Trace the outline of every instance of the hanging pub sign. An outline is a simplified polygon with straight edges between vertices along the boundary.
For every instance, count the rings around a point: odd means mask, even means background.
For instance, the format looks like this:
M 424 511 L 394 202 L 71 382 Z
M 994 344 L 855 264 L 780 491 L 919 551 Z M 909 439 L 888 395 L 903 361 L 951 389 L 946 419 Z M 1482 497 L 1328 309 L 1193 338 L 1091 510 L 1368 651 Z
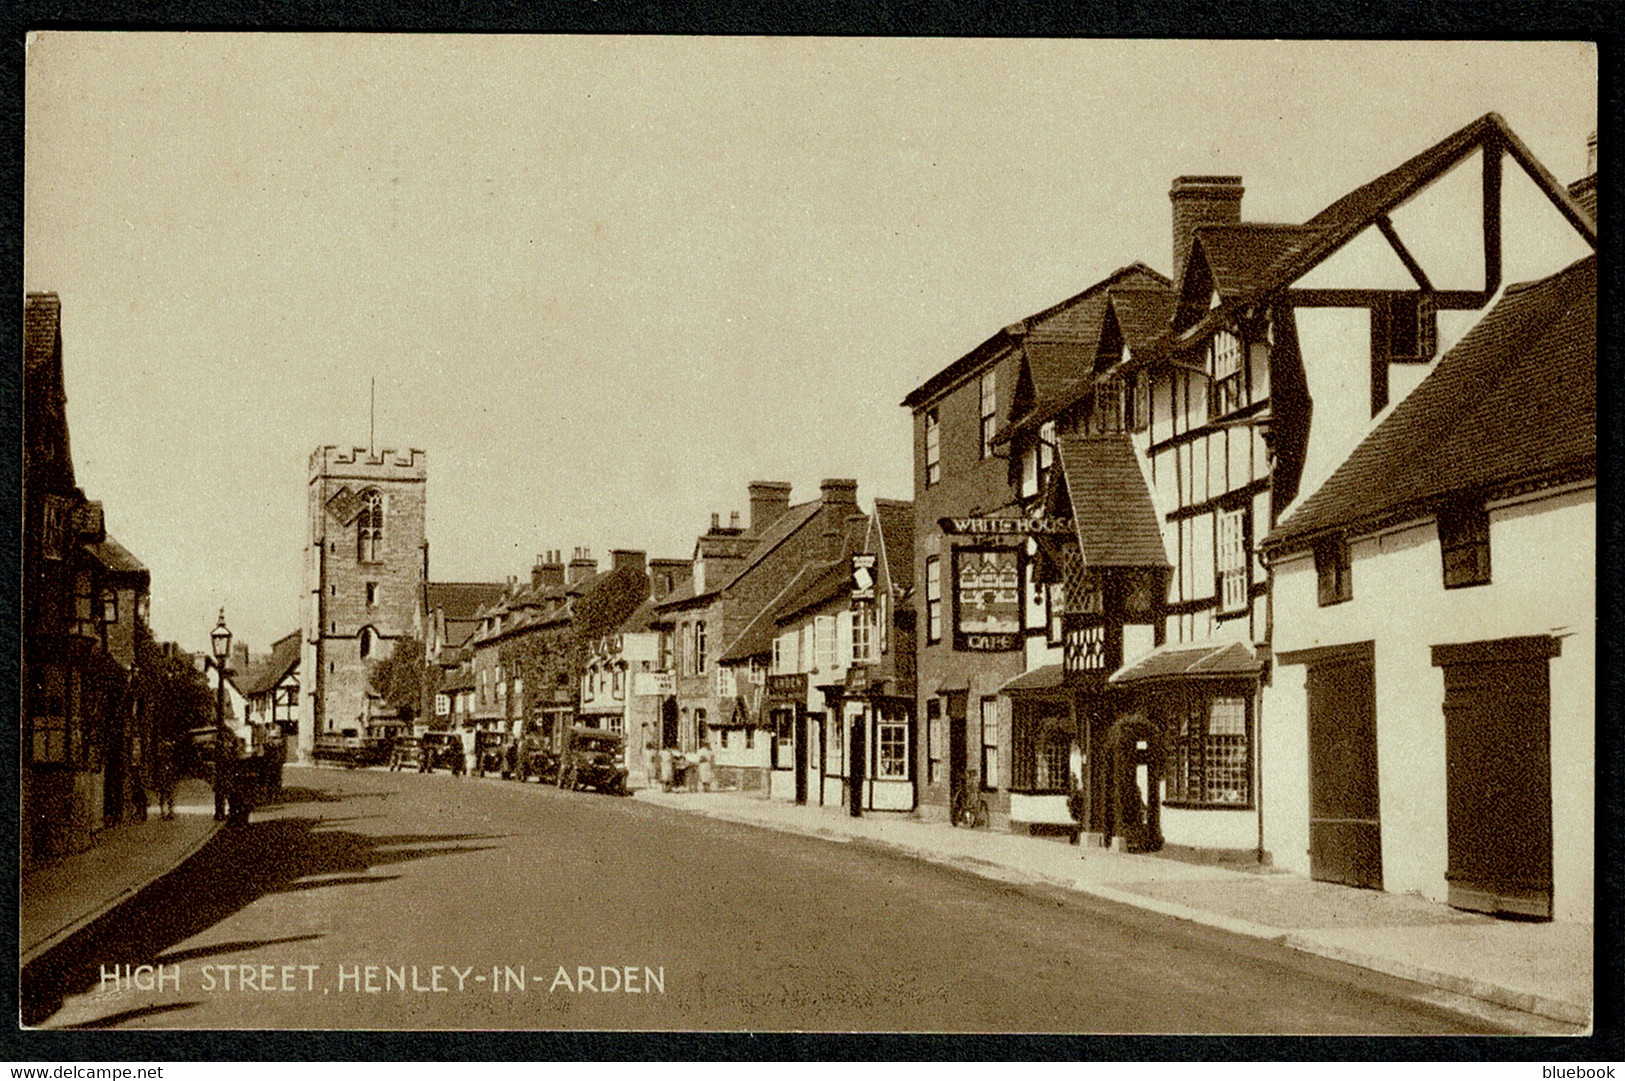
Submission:
M 1063 534 L 1069 535 L 1073 532 L 1074 524 L 1072 518 L 1046 517 L 993 517 L 975 516 L 971 517 L 942 517 L 937 521 L 943 533 L 948 535 L 992 538 Z
M 851 601 L 874 601 L 876 578 L 875 579 L 876 556 L 871 553 L 851 555 L 851 580 L 852 584 Z
M 953 553 L 954 650 L 971 652 L 997 652 L 1021 649 L 1022 595 L 1020 580 L 1020 550 L 1015 548 L 956 548 Z

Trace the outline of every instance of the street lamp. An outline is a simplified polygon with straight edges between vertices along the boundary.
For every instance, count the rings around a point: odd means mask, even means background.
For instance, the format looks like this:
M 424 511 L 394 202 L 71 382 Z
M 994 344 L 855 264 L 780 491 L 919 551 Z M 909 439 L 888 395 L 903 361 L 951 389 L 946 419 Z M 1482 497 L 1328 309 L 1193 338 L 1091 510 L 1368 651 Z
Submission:
M 215 821 L 225 821 L 226 815 L 225 784 L 228 778 L 223 765 L 227 737 L 224 714 L 226 662 L 230 652 L 232 635 L 224 620 L 224 611 L 222 606 L 216 626 L 210 635 L 211 650 L 219 678 L 217 693 L 217 719 L 213 763 L 214 817 Z

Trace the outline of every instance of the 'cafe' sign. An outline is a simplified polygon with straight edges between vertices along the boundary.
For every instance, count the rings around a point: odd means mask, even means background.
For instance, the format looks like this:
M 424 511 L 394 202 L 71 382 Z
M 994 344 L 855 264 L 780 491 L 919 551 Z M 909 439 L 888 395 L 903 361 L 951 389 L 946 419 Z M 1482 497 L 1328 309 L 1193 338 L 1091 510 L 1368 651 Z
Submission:
M 1041 535 L 1070 534 L 1075 526 L 1071 518 L 1041 517 L 1013 517 L 939 517 L 939 525 L 943 533 L 951 535 L 991 538 Z

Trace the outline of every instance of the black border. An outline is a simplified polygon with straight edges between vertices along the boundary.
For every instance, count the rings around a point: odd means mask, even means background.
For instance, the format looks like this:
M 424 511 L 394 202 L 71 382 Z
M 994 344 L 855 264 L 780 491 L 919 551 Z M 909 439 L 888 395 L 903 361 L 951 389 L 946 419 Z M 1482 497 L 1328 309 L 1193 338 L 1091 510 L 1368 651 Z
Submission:
M 28 29 L 315 30 L 607 33 L 1198 37 L 1579 39 L 1599 44 L 1601 235 L 1617 239 L 1621 124 L 1620 20 L 1611 5 L 1580 0 L 1512 0 L 1486 5 L 1454 0 L 1387 2 L 1163 0 L 1099 4 L 870 2 L 794 0 L 771 5 L 743 0 L 579 0 L 532 6 L 517 0 L 493 0 L 479 7 L 451 0 L 313 2 L 306 0 L 135 3 L 131 0 L 24 0 L 1 11 L 7 46 L 0 85 L 3 94 L 4 264 L 16 297 L 21 295 L 23 40 Z M 174 1060 L 491 1060 L 557 1058 L 641 1061 L 698 1059 L 897 1060 L 1073 1059 L 1162 1061 L 1351 1059 L 1572 1062 L 1622 1058 L 1618 831 L 1604 825 L 1625 820 L 1619 787 L 1599 784 L 1595 1035 L 1582 1038 L 1316 1038 L 634 1033 L 268 1033 L 6 1032 L 0 1054 L 15 1061 Z M 1602 343 L 1609 370 L 1599 384 L 1602 413 L 1598 584 L 1600 640 L 1609 646 L 1618 641 L 1617 593 L 1625 544 L 1616 485 L 1625 390 L 1618 368 L 1621 296 L 1616 246 L 1603 259 Z M 16 583 L 20 572 L 20 318 L 4 321 L 5 364 L 0 382 L 0 423 L 8 450 L 0 469 L 7 513 L 0 515 L 0 580 Z M 1623 670 L 1606 647 L 1598 687 L 1598 777 L 1624 776 L 1619 720 Z M 12 618 L 0 620 L 0 702 L 18 702 L 18 596 L 9 588 L 3 593 Z M 0 770 L 10 807 L 17 806 L 17 775 Z M 17 821 L 5 816 L 9 853 L 17 853 Z M 4 739 L 14 762 L 19 729 L 11 724 Z M 15 925 L 15 894 L 2 890 L 5 912 Z M 4 985 L 9 1004 L 16 1006 L 15 969 Z

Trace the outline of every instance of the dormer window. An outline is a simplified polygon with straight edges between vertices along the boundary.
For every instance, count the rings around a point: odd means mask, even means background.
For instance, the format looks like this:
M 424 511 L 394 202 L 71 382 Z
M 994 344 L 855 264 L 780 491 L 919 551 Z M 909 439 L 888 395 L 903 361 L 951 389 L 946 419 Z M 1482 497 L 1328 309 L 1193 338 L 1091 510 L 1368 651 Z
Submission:
M 1490 580 L 1490 537 L 1487 511 L 1482 503 L 1455 505 L 1441 509 L 1438 515 L 1438 529 L 1441 551 L 1444 588 L 1449 589 L 1488 584 Z
M 1432 360 L 1437 350 L 1437 315 L 1432 294 L 1411 292 L 1387 294 L 1372 313 L 1374 342 L 1381 357 L 1392 363 L 1425 363 Z
M 1215 419 L 1236 411 L 1246 404 L 1246 390 L 1244 373 L 1242 344 L 1236 334 L 1222 330 L 1214 334 L 1208 345 L 1207 367 L 1210 376 L 1209 393 L 1209 418 Z

